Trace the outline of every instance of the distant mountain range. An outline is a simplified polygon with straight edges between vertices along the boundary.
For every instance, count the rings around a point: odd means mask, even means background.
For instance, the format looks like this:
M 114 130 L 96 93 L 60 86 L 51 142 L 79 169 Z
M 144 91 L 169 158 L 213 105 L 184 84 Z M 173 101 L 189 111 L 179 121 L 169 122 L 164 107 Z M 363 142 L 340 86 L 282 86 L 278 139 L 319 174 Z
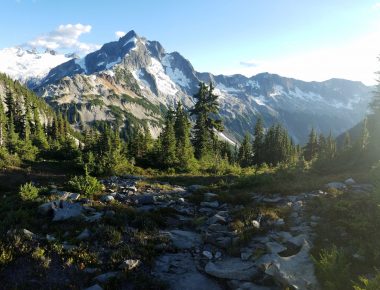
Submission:
M 283 77 L 273 74 L 263 73 L 249 78 L 242 75 L 225 76 L 196 72 L 190 62 L 177 52 L 167 53 L 158 41 L 150 41 L 137 35 L 133 30 L 117 41 L 104 44 L 100 49 L 81 58 L 59 55 L 48 52 L 25 58 L 20 57 L 15 68 L 10 59 L 6 66 L 1 64 L 1 56 L 4 51 L 0 51 L 0 70 L 24 82 L 54 107 L 67 112 L 72 123 L 77 127 L 105 122 L 116 122 L 127 130 L 140 125 L 150 129 L 153 135 L 157 136 L 162 125 L 162 118 L 166 109 L 180 101 L 187 107 L 191 107 L 194 102 L 192 95 L 197 92 L 199 82 L 212 82 L 215 86 L 215 93 L 220 96 L 221 113 L 226 129 L 222 137 L 232 141 L 240 140 L 245 132 L 251 133 L 258 116 L 263 116 L 266 127 L 278 121 L 288 129 L 295 142 L 304 143 L 312 126 L 326 135 L 331 131 L 334 135 L 338 135 L 360 122 L 366 113 L 373 88 L 366 86 L 362 83 L 340 79 L 333 79 L 322 82 L 307 82 Z M 27 74 L 19 73 L 22 69 L 22 59 L 26 61 Z M 24 55 L 30 52 L 20 52 Z

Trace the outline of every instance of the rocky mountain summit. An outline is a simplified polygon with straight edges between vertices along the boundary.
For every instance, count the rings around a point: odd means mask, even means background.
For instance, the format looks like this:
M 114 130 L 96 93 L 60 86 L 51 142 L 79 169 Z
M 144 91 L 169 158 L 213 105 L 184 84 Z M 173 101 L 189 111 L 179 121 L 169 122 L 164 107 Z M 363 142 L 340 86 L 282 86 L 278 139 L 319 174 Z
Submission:
M 150 129 L 154 137 L 159 132 L 163 115 L 166 109 L 180 101 L 187 107 L 191 107 L 194 102 L 192 95 L 197 92 L 199 81 L 212 82 L 215 86 L 215 93 L 220 96 L 221 114 L 226 128 L 225 135 L 234 140 L 240 140 L 244 132 L 251 132 L 258 116 L 263 116 L 266 127 L 278 121 L 287 128 L 296 143 L 305 141 L 312 126 L 327 135 L 330 130 L 335 136 L 352 127 L 364 117 L 371 97 L 371 88 L 359 82 L 337 79 L 320 82 L 306 82 L 266 73 L 259 74 L 249 78 L 242 75 L 225 76 L 197 72 L 189 61 L 177 52 L 167 53 L 159 42 L 151 41 L 137 35 L 134 31 L 131 31 L 117 41 L 105 44 L 98 50 L 78 59 L 72 59 L 52 69 L 40 83 L 30 85 L 36 92 L 57 108 L 68 113 L 70 121 L 75 125 L 102 122 L 117 122 L 127 128 L 134 124 L 138 124 Z

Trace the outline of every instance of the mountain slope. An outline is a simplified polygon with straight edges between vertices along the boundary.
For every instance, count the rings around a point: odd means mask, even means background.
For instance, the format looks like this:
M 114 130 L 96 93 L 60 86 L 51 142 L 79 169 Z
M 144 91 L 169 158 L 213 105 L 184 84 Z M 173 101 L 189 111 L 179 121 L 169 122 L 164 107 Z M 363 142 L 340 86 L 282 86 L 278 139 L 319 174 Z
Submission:
M 180 101 L 188 108 L 194 103 L 192 96 L 197 90 L 199 81 L 212 82 L 216 87 L 215 91 L 220 97 L 221 113 L 226 129 L 225 134 L 233 139 L 240 139 L 246 131 L 251 132 L 256 120 L 259 115 L 263 116 L 266 126 L 278 121 L 285 125 L 296 142 L 304 142 L 312 126 L 321 132 L 327 133 L 331 130 L 333 134 L 337 135 L 358 123 L 365 114 L 372 90 L 361 83 L 337 79 L 333 79 L 323 82 L 305 82 L 267 73 L 259 74 L 250 78 L 240 75 L 227 76 L 196 72 L 191 63 L 177 52 L 166 53 L 161 44 L 138 36 L 133 30 L 117 41 L 105 44 L 97 51 L 91 53 L 81 59 L 73 59 L 52 69 L 35 89 L 37 93 L 56 106 L 65 107 L 77 113 L 76 122 L 90 123 L 100 121 L 111 121 L 117 119 L 122 126 L 131 126 L 131 119 L 148 127 L 156 136 L 159 130 L 162 114 L 166 108 Z

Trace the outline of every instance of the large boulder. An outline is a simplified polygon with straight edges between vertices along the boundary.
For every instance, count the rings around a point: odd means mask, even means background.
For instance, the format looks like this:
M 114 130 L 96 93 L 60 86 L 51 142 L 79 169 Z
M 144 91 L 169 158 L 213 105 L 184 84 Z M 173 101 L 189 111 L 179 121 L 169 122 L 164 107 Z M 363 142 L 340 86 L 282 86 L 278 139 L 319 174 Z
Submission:
M 250 281 L 259 275 L 259 270 L 253 262 L 247 261 L 243 261 L 239 258 L 229 258 L 220 261 L 212 262 L 208 262 L 205 267 L 205 272 L 210 275 L 219 278 L 227 279 L 231 279 L 246 281 Z
M 62 221 L 67 220 L 73 218 L 81 217 L 84 209 L 82 205 L 78 203 L 72 203 L 64 201 L 60 201 L 58 207 L 54 208 L 53 207 L 54 218 L 53 216 L 53 221 Z

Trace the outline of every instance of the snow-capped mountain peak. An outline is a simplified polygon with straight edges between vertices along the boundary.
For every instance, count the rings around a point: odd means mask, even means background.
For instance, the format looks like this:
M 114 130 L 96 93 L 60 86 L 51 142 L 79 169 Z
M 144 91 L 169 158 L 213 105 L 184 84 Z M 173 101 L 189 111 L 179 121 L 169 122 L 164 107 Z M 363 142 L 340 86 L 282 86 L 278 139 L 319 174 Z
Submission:
M 51 69 L 71 59 L 71 58 L 51 50 L 47 50 L 44 52 L 39 52 L 35 49 L 27 49 L 20 47 L 11 47 L 0 50 L 0 72 L 5 73 L 11 77 L 18 80 L 23 83 L 27 83 L 31 81 L 37 81 L 45 77 Z
M 189 61 L 177 52 L 167 53 L 158 41 L 151 41 L 137 35 L 133 30 L 118 40 L 105 44 L 99 49 L 82 58 L 71 60 L 52 69 L 35 90 L 39 94 L 57 104 L 65 104 L 71 106 L 76 103 L 81 107 L 91 108 L 92 112 L 82 109 L 82 121 L 89 122 L 96 120 L 110 120 L 121 117 L 115 110 L 114 106 L 118 105 L 121 111 L 131 115 L 158 129 L 157 120 L 162 107 L 171 107 L 179 101 L 186 107 L 191 107 L 194 103 L 193 95 L 197 92 L 199 82 L 212 82 L 215 87 L 215 93 L 219 96 L 220 110 L 226 130 L 223 136 L 235 140 L 240 140 L 245 132 L 251 132 L 258 116 L 263 116 L 266 127 L 277 122 L 284 124 L 295 142 L 305 142 L 311 126 L 320 132 L 327 133 L 331 130 L 333 134 L 339 134 L 356 124 L 365 114 L 370 97 L 370 88 L 360 83 L 344 80 L 332 80 L 324 82 L 305 82 L 267 73 L 262 73 L 249 78 L 242 75 L 215 75 L 197 72 Z M 88 98 L 98 98 L 95 102 Z

